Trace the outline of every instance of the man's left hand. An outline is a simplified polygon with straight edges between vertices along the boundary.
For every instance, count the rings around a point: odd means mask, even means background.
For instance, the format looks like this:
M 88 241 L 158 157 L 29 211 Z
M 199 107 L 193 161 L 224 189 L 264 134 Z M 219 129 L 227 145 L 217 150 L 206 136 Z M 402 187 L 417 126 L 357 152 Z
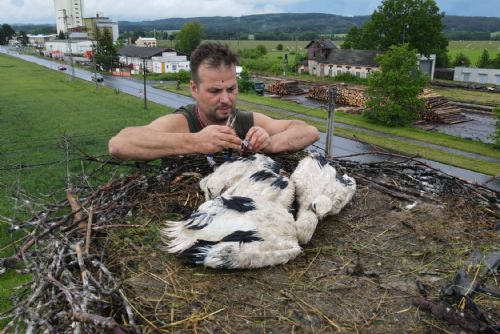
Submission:
M 251 151 L 256 152 L 266 152 L 266 149 L 269 150 L 271 146 L 271 138 L 268 132 L 264 129 L 257 126 L 253 126 L 247 133 L 246 138 L 249 142 L 249 147 Z

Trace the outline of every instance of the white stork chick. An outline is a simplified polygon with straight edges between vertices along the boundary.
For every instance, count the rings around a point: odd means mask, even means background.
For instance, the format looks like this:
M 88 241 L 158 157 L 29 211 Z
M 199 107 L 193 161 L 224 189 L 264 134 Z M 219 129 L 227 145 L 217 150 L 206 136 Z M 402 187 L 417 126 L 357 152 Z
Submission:
M 198 210 L 188 218 L 179 222 L 171 221 L 167 222 L 167 226 L 161 232 L 167 245 L 167 251 L 171 253 L 179 253 L 187 256 L 193 263 L 215 268 L 254 268 L 285 263 L 294 258 L 301 252 L 296 236 L 296 232 L 292 215 L 288 213 L 287 209 L 278 204 L 263 200 L 237 196 L 220 196 L 201 205 Z
M 281 176 L 269 169 L 261 169 L 250 175 L 246 175 L 238 182 L 223 192 L 223 196 L 240 196 L 252 198 L 257 198 L 260 200 L 270 201 L 285 208 L 290 208 L 294 200 L 295 190 L 295 184 L 289 180 L 286 176 Z
M 265 169 L 271 170 L 278 174 L 280 173 L 281 165 L 269 157 L 261 154 L 256 154 L 244 158 L 240 158 L 233 161 L 226 162 L 218 167 L 215 171 L 204 178 L 200 182 L 200 187 L 204 194 L 207 201 L 221 195 L 223 192 L 236 183 L 246 175 L 247 176 L 251 175 L 260 170 Z
M 327 216 L 339 213 L 342 208 L 351 200 L 356 188 L 355 180 L 345 174 L 341 177 L 337 176 L 335 168 L 329 164 L 325 158 L 317 153 L 314 153 L 300 161 L 297 167 L 290 178 L 295 184 L 296 197 L 299 205 L 299 209 L 296 222 L 299 242 L 302 244 L 309 242 L 314 232 L 319 221 Z

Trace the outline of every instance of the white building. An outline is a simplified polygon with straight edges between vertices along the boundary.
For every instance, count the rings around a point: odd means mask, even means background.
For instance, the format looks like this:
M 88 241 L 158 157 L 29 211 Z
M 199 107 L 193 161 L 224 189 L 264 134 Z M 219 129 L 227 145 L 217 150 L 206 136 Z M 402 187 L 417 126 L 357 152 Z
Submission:
M 88 38 L 92 40 L 96 40 L 96 28 L 98 29 L 100 34 L 102 34 L 104 30 L 108 30 L 111 33 L 113 42 L 114 44 L 118 40 L 119 34 L 119 30 L 118 23 L 103 15 L 103 13 L 96 13 L 95 17 L 84 18 L 84 24 L 89 35 Z
M 57 35 L 55 34 L 50 34 L 46 35 L 42 34 L 35 34 L 37 35 L 31 34 L 27 34 L 28 39 L 30 45 L 41 47 L 44 46 L 46 42 L 53 41 L 56 39 Z
M 453 80 L 455 81 L 472 82 L 484 84 L 491 84 L 500 85 L 500 69 L 489 69 L 479 68 L 459 67 L 455 67 L 454 72 L 454 76 Z
M 135 42 L 136 45 L 140 47 L 157 47 L 157 42 L 156 38 L 139 37 Z
M 153 69 L 152 67 L 154 73 L 163 73 L 161 74 L 170 73 L 176 73 L 182 70 L 186 71 L 190 71 L 190 66 L 186 56 L 178 54 L 175 50 L 170 50 L 167 52 L 163 52 L 161 56 L 157 57 L 152 57 L 152 63 Z
M 49 52 L 58 51 L 64 54 L 69 55 L 70 51 L 67 42 L 59 40 L 57 41 L 51 41 L 45 43 L 45 50 Z M 93 42 L 88 40 L 84 41 L 71 41 L 71 54 L 85 54 L 86 51 L 92 51 Z
M 63 32 L 66 33 L 68 29 L 70 29 L 83 26 L 83 11 L 82 0 L 54 0 L 56 19 L 57 33 Z

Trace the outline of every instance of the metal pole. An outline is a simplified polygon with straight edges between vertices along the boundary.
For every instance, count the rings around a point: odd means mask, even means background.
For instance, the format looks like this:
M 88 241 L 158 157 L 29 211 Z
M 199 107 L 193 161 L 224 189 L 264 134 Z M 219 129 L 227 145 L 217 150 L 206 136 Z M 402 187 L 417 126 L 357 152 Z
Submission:
M 334 124 L 335 106 L 336 88 L 331 87 L 329 90 L 328 109 L 328 124 L 326 136 L 326 147 L 325 151 L 328 158 L 332 157 L 333 153 L 333 136 Z
M 144 109 L 147 109 L 147 104 L 146 87 L 146 71 L 145 58 L 143 58 L 143 70 L 144 88 Z

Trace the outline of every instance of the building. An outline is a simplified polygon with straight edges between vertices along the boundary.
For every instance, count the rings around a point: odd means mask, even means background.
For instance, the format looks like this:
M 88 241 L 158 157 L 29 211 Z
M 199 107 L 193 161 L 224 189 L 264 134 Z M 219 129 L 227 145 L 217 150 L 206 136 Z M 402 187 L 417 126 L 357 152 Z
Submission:
M 118 50 L 119 60 L 120 64 L 125 67 L 128 67 L 135 71 L 140 71 L 143 66 L 143 61 L 145 64 L 146 70 L 153 73 L 153 57 L 162 57 L 163 52 L 170 52 L 173 50 L 168 48 L 152 47 L 141 47 L 129 45 Z
M 45 43 L 45 53 L 50 54 L 60 53 L 62 54 L 69 55 L 70 53 L 68 42 L 64 40 L 56 40 L 54 41 L 50 41 Z M 71 46 L 71 53 L 74 55 L 85 55 L 88 51 L 91 52 L 93 47 L 93 42 L 88 40 L 76 41 L 72 40 L 70 44 Z
M 299 64 L 298 73 L 307 72 L 312 75 L 321 76 L 336 76 L 344 73 L 348 73 L 361 78 L 367 78 L 370 72 L 378 69 L 376 58 L 380 52 L 373 50 L 365 50 L 343 49 L 338 48 L 332 41 L 323 39 L 310 42 L 306 47 L 308 54 L 307 66 L 304 62 Z M 418 64 L 421 71 L 429 76 L 431 80 L 434 78 L 436 55 L 433 54 L 428 57 L 418 54 Z
M 453 81 L 473 82 L 483 84 L 489 84 L 500 85 L 500 69 L 489 69 L 479 68 L 459 67 L 455 67 L 454 72 Z
M 311 75 L 322 76 L 335 76 L 344 73 L 350 73 L 358 77 L 365 78 L 372 71 L 378 68 L 376 61 L 377 51 L 371 50 L 361 50 L 339 49 L 332 41 L 322 39 L 310 42 L 306 47 L 308 54 L 307 70 Z M 306 65 L 299 65 L 299 72 L 306 71 Z
M 140 37 L 135 41 L 135 44 L 139 47 L 157 47 L 157 42 L 156 38 L 152 38 Z
M 55 11 L 56 15 L 56 26 L 58 35 L 61 32 L 66 33 L 68 29 L 75 28 L 83 26 L 83 11 L 82 0 L 54 0 Z
M 165 74 L 166 73 L 177 73 L 182 70 L 186 71 L 190 71 L 190 65 L 188 60 L 186 56 L 180 53 L 173 49 L 167 49 L 167 51 L 162 52 L 162 56 L 152 57 L 152 72 Z
M 88 39 L 96 41 L 96 28 L 102 34 L 103 30 L 108 30 L 112 36 L 113 43 L 117 42 L 119 35 L 119 28 L 118 23 L 111 20 L 110 18 L 106 17 L 101 13 L 96 13 L 96 17 L 89 17 L 83 19 L 84 25 L 88 34 Z
M 38 47 L 42 47 L 44 46 L 46 42 L 54 41 L 58 35 L 54 34 L 47 34 L 49 35 L 39 34 L 35 35 L 31 34 L 27 34 L 28 38 L 29 44 L 30 45 Z

